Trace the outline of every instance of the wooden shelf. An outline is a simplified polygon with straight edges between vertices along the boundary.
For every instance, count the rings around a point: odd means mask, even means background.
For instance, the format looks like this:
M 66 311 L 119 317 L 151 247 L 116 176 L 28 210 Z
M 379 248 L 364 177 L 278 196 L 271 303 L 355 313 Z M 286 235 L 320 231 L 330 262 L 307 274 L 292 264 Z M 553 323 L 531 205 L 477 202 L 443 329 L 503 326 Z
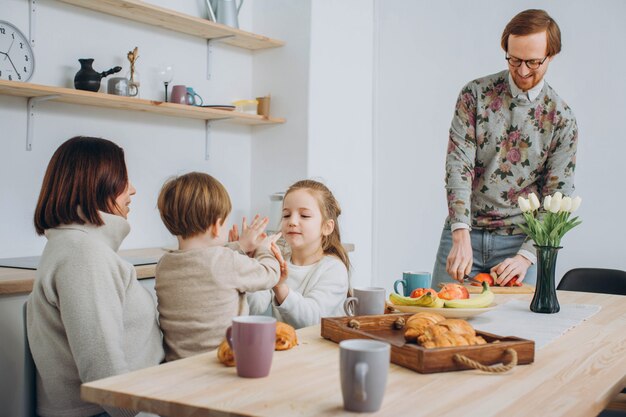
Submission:
M 167 116 L 205 120 L 227 120 L 231 123 L 250 125 L 264 125 L 285 123 L 285 118 L 266 118 L 262 116 L 230 111 L 192 106 L 113 95 L 72 89 L 11 81 L 0 80 L 0 94 L 27 98 L 36 97 L 51 97 L 49 101 L 123 110 L 140 111 Z
M 223 43 L 251 50 L 257 50 L 283 46 L 284 42 L 209 21 L 205 19 L 187 15 L 168 9 L 148 4 L 139 0 L 59 0 L 59 1 L 138 22 L 160 27 L 182 33 L 207 39 L 218 39 Z

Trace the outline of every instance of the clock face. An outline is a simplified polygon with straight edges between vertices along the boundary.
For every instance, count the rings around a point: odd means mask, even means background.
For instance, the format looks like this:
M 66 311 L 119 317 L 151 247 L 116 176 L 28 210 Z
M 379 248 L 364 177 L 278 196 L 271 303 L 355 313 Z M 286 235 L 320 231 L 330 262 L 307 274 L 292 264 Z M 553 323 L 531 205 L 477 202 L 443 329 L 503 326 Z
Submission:
M 0 79 L 5 80 L 26 82 L 32 77 L 34 70 L 34 55 L 28 39 L 13 25 L 5 21 L 0 20 Z

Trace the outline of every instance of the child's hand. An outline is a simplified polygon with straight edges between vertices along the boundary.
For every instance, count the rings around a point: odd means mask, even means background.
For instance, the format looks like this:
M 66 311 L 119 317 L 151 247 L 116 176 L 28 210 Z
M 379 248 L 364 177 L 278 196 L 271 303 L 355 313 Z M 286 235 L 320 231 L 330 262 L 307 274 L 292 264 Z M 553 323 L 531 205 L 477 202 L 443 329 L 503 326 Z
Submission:
M 271 244 L 271 250 L 274 255 L 277 259 L 279 263 L 280 267 L 280 275 L 278 283 L 272 288 L 274 295 L 275 300 L 278 305 L 281 305 L 288 295 L 290 290 L 286 283 L 288 275 L 288 269 L 286 261 L 283 258 L 279 248 L 278 247 L 275 242 L 279 238 L 276 238 Z M 280 237 L 280 233 L 271 237 L 277 236 Z
M 228 241 L 230 242 L 234 242 L 239 240 L 239 234 L 238 229 L 236 224 L 233 224 L 232 228 L 229 230 L 228 237 Z
M 280 266 L 280 277 L 277 285 L 284 283 L 288 276 L 288 269 L 287 264 L 274 240 L 271 244 L 271 250 L 274 255 L 278 261 Z
M 277 259 L 279 263 L 280 267 L 280 275 L 279 280 L 275 286 L 272 289 L 274 293 L 274 297 L 278 305 L 281 305 L 288 295 L 290 290 L 286 283 L 285 283 L 288 277 L 288 269 L 287 264 L 282 255 L 278 247 L 275 242 L 280 237 L 280 233 L 269 237 L 268 239 L 274 238 L 271 244 L 271 250 L 274 255 Z
M 267 237 L 265 230 L 269 222 L 269 218 L 267 217 L 262 218 L 257 214 L 250 225 L 246 225 L 246 217 L 243 218 L 241 235 L 239 237 L 239 243 L 241 248 L 245 253 L 250 254 L 254 253 Z

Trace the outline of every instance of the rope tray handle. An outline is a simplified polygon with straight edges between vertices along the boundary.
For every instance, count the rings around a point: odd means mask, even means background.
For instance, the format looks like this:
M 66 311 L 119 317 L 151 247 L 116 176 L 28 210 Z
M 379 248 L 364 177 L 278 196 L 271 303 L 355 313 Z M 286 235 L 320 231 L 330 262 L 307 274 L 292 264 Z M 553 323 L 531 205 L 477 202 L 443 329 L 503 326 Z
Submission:
M 506 372 L 510 370 L 517 365 L 518 361 L 518 357 L 517 353 L 514 349 L 508 348 L 503 352 L 511 356 L 511 360 L 506 364 L 504 363 L 487 366 L 482 364 L 463 355 L 459 354 L 455 354 L 453 357 L 454 360 L 473 369 L 477 369 L 485 372 L 492 373 L 501 373 Z

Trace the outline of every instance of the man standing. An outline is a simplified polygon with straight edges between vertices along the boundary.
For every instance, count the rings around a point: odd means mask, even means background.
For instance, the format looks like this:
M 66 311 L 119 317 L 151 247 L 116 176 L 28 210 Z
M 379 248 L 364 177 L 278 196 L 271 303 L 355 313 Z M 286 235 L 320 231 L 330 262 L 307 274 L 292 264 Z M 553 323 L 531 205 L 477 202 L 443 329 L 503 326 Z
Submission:
M 550 62 L 561 50 L 560 30 L 557 24 L 545 11 L 532 9 L 519 13 L 505 27 L 501 40 L 508 66 L 507 70 L 472 81 L 463 88 L 458 98 L 451 126 L 446 162 L 446 184 L 448 207 L 448 216 L 442 235 L 433 274 L 433 286 L 454 279 L 460 281 L 479 272 L 496 272 L 498 284 L 503 285 L 515 277 L 534 284 L 536 279 L 534 242 L 525 236 L 518 225 L 525 221 L 517 204 L 518 196 L 526 197 L 533 192 L 541 198 L 559 191 L 566 195 L 572 194 L 576 158 L 577 126 L 573 112 L 544 80 Z

